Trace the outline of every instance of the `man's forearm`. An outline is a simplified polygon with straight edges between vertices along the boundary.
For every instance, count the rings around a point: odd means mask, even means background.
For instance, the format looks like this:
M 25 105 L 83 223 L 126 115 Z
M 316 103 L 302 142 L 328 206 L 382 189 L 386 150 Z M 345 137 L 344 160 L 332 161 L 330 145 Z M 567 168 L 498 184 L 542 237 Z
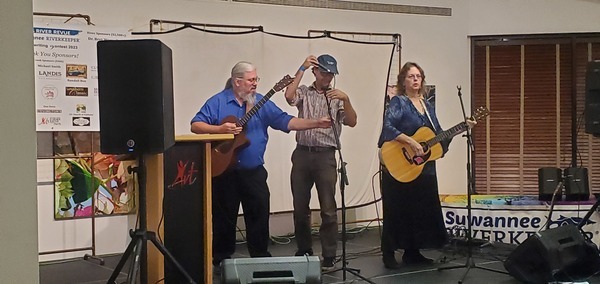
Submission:
M 303 130 L 315 128 L 319 127 L 318 121 L 317 120 L 307 119 L 298 118 L 294 117 L 289 121 L 288 125 L 288 129 L 291 130 Z
M 204 122 L 195 122 L 191 124 L 191 130 L 193 133 L 200 134 L 217 134 L 221 133 L 220 128 L 219 126 L 215 125 L 211 125 Z
M 348 126 L 353 127 L 357 124 L 357 116 L 356 112 L 352 106 L 349 99 L 344 103 L 344 119 L 343 123 Z

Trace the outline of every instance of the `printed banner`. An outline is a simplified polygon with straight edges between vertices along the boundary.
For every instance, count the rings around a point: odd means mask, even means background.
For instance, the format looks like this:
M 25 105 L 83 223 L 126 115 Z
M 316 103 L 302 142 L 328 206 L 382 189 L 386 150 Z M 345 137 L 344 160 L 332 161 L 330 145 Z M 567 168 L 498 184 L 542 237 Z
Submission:
M 129 33 L 124 29 L 120 30 L 114 29 L 110 30 L 92 26 L 76 27 L 66 25 L 54 24 L 53 27 L 34 27 L 34 44 L 36 104 L 36 113 L 37 131 L 99 131 L 99 117 L 96 42 L 100 40 L 109 40 L 126 39 Z
M 546 225 L 550 208 L 549 204 L 527 205 L 520 205 L 516 203 L 509 205 L 495 204 L 489 200 L 506 200 L 507 196 L 488 196 L 480 201 L 474 196 L 472 203 L 471 221 L 473 238 L 486 240 L 492 242 L 499 242 L 518 245 L 525 241 L 528 237 L 546 229 Z M 570 224 L 579 224 L 592 206 L 593 202 L 586 202 L 586 204 L 564 204 L 555 205 L 548 228 L 555 228 L 559 226 Z M 464 202 L 451 202 L 458 199 L 452 196 L 441 196 L 443 212 L 446 226 L 450 232 L 467 228 L 468 213 Z M 582 228 L 585 234 L 596 244 L 600 244 L 600 216 L 599 212 L 594 212 Z M 517 201 L 527 199 L 522 197 L 514 197 Z

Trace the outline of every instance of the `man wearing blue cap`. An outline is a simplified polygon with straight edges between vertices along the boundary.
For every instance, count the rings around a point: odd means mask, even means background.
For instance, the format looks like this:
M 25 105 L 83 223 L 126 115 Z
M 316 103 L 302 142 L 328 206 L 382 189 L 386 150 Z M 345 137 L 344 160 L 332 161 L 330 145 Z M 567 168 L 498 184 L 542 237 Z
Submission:
M 286 99 L 290 105 L 298 107 L 298 117 L 307 119 L 331 116 L 336 127 L 300 131 L 296 133 L 297 146 L 292 155 L 291 186 L 293 195 L 295 235 L 297 243 L 297 256 L 308 254 L 313 256 L 311 229 L 311 211 L 309 206 L 312 187 L 316 185 L 322 221 L 319 231 L 323 256 L 322 269 L 327 270 L 333 269 L 337 250 L 337 233 L 338 229 L 335 194 L 337 175 L 335 152 L 337 147 L 335 128 L 338 138 L 341 132 L 342 124 L 354 127 L 357 122 L 357 115 L 350 102 L 348 95 L 331 84 L 334 77 L 338 73 L 337 62 L 331 55 L 324 54 L 317 57 L 311 55 L 307 57 L 296 73 L 294 81 L 288 86 L 285 92 Z M 316 80 L 309 86 L 299 84 L 304 74 L 308 69 L 312 70 Z

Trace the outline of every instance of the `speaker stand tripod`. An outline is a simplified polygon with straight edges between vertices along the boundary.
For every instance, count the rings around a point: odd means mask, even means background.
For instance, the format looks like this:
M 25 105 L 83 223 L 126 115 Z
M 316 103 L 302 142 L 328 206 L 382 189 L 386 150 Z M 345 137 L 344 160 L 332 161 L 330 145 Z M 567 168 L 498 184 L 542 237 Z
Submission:
M 138 159 L 139 163 L 138 167 L 127 169 L 137 174 L 139 186 L 138 194 L 139 202 L 138 212 L 139 218 L 139 228 L 135 230 L 130 230 L 131 240 L 120 260 L 107 283 L 110 284 L 116 284 L 116 280 L 122 269 L 133 252 L 133 259 L 126 283 L 136 283 L 137 277 L 139 272 L 140 283 L 145 284 L 148 282 L 147 275 L 148 275 L 147 262 L 147 240 L 151 241 L 154 245 L 176 268 L 184 277 L 188 283 L 195 283 L 191 277 L 175 259 L 171 253 L 166 248 L 158 239 L 155 232 L 149 231 L 147 229 L 146 200 L 146 172 L 143 154 L 141 154 Z
M 332 122 L 332 126 L 331 127 L 334 134 L 335 139 L 337 147 L 336 148 L 339 156 L 340 162 L 340 166 L 339 170 L 340 178 L 341 209 L 342 229 L 341 236 L 342 234 L 342 268 L 332 270 L 327 273 L 332 273 L 341 270 L 343 273 L 343 281 L 345 282 L 347 278 L 346 272 L 349 272 L 359 278 L 369 283 L 374 284 L 374 283 L 360 274 L 360 270 L 355 268 L 351 268 L 347 266 L 346 251 L 347 234 L 346 229 L 346 215 L 345 192 L 345 186 L 349 184 L 347 176 L 346 168 L 346 164 L 343 159 L 341 151 L 341 145 L 340 140 L 335 121 L 332 114 L 331 108 L 331 104 L 330 99 L 326 97 L 327 104 L 329 116 Z
M 467 222 L 467 239 L 466 243 L 467 247 L 467 254 L 466 263 L 463 265 L 458 265 L 438 268 L 438 271 L 461 268 L 466 268 L 464 273 L 458 283 L 461 284 L 464 280 L 468 273 L 472 268 L 485 270 L 498 273 L 507 274 L 507 272 L 490 268 L 479 266 L 476 264 L 473 258 L 472 246 L 474 246 L 472 234 L 472 226 L 471 222 L 472 218 L 472 208 L 471 199 L 472 195 L 475 191 L 473 184 L 473 175 L 471 165 L 471 155 L 472 147 L 470 131 L 468 128 L 466 134 L 462 136 L 466 137 L 467 147 Z M 458 95 L 460 100 L 463 116 L 466 120 L 467 118 L 461 93 L 461 87 L 457 85 Z

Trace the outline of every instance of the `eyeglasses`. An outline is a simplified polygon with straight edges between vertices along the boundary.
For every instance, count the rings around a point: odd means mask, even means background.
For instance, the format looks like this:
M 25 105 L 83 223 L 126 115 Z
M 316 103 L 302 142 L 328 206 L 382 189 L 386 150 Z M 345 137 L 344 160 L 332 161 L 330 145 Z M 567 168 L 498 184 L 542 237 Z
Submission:
M 260 81 L 260 77 L 256 77 L 254 78 L 250 78 L 246 79 L 242 78 L 236 78 L 238 79 L 247 81 L 247 82 L 252 84 L 255 83 L 259 82 Z
M 420 79 L 423 77 L 419 74 L 410 74 L 412 75 L 408 75 L 407 78 L 413 80 L 416 78 L 416 79 Z

